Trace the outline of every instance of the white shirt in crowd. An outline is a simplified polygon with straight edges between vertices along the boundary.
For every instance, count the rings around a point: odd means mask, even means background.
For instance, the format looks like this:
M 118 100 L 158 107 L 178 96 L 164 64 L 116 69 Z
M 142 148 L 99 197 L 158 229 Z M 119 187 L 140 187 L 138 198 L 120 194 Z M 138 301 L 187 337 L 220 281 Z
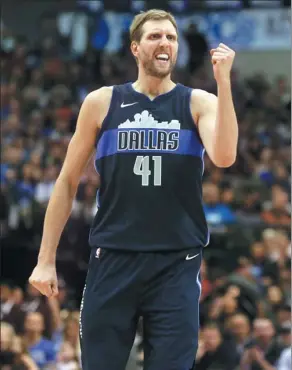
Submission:
M 291 352 L 291 347 L 285 348 L 282 352 L 278 362 L 277 369 L 278 370 L 290 370 L 292 369 Z

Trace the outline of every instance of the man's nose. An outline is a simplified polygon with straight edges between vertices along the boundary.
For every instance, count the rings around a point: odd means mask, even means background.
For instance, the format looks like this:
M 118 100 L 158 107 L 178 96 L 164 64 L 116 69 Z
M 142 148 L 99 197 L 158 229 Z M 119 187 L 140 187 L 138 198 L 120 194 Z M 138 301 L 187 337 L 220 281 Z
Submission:
M 160 46 L 168 46 L 169 44 L 169 40 L 168 40 L 166 35 L 163 35 L 160 41 Z

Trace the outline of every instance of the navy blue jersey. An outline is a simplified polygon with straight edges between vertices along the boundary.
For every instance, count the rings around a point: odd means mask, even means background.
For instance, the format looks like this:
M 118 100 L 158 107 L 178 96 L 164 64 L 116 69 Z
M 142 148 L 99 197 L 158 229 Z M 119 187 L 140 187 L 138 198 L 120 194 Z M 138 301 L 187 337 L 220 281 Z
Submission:
M 147 96 L 134 90 L 131 83 L 126 84 L 114 86 L 109 110 L 98 136 L 95 163 L 96 170 L 100 175 L 101 183 L 97 198 L 99 208 L 92 225 L 89 241 L 91 246 L 105 248 L 138 251 L 171 251 L 205 246 L 208 242 L 208 231 L 202 204 L 202 182 L 204 149 L 195 124 L 192 118 L 190 107 L 191 89 L 180 84 L 176 85 L 170 92 L 158 96 L 152 101 Z

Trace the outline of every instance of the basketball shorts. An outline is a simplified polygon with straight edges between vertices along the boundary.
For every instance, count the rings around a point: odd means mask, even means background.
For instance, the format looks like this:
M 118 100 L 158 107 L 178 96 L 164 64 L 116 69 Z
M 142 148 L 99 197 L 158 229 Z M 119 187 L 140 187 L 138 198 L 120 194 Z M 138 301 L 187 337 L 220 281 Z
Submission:
M 186 251 L 170 252 L 141 253 L 94 248 L 91 253 L 88 272 L 81 305 L 80 322 L 80 333 L 83 370 L 124 370 L 135 338 L 137 324 L 139 317 L 143 318 L 144 370 L 191 370 L 194 364 L 197 350 L 199 323 L 199 301 L 201 290 L 200 278 L 199 274 L 202 256 L 202 251 L 197 249 L 190 249 Z

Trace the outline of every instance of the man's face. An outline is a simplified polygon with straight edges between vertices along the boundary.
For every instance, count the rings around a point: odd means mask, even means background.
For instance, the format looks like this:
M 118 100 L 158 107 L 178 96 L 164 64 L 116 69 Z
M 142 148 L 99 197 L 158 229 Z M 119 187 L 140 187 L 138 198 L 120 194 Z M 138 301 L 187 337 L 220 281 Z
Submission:
M 164 78 L 170 74 L 175 65 L 177 57 L 178 43 L 176 30 L 172 23 L 168 20 L 161 20 L 159 21 L 147 21 L 143 26 L 143 33 L 139 43 L 133 42 L 131 46 L 133 54 L 138 60 L 139 68 L 143 68 L 147 75 L 158 78 Z
M 215 205 L 220 202 L 219 201 L 220 195 L 218 186 L 217 186 L 214 184 L 209 183 L 205 183 L 203 186 L 203 194 L 204 202 L 209 205 Z
M 9 286 L 5 284 L 1 284 L 0 295 L 2 303 L 3 302 L 5 302 L 11 298 L 11 290 Z
M 254 321 L 254 336 L 261 342 L 266 344 L 270 342 L 273 338 L 275 334 L 275 331 L 273 325 L 271 321 L 267 319 L 259 319 Z
M 41 334 L 43 332 L 44 328 L 44 321 L 43 317 L 40 313 L 36 312 L 30 312 L 32 313 L 28 313 L 25 319 L 24 327 L 26 332 L 35 333 Z
M 230 326 L 231 331 L 238 339 L 245 338 L 249 335 L 250 331 L 250 327 L 249 322 L 247 318 L 241 315 L 236 315 L 238 316 L 234 316 L 231 321 Z
M 216 328 L 205 328 L 203 331 L 203 338 L 205 347 L 208 352 L 213 352 L 217 349 L 221 342 L 221 335 L 218 329 Z

